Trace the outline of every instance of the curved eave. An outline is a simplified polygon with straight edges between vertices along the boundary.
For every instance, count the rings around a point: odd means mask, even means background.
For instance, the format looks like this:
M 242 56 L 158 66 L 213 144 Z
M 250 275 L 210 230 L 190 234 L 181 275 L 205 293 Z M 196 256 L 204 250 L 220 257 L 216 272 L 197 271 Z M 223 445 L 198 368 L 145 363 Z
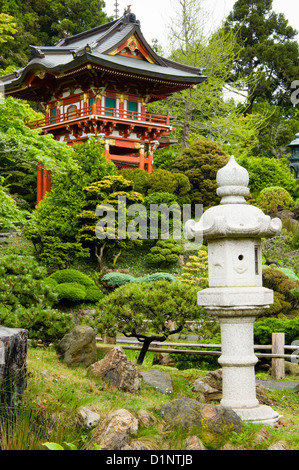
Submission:
M 88 64 L 93 64 L 97 66 L 103 67 L 103 71 L 110 73 L 122 74 L 128 77 L 136 77 L 143 78 L 147 80 L 160 80 L 166 82 L 173 82 L 187 86 L 201 83 L 208 77 L 187 73 L 180 73 L 180 71 L 173 68 L 165 67 L 164 72 L 158 70 L 160 66 L 151 64 L 133 59 L 126 60 L 126 62 L 130 62 L 131 66 L 121 63 L 124 59 L 119 56 L 115 56 L 99 57 L 88 52 L 66 63 L 51 67 L 46 67 L 41 60 L 36 60 L 28 64 L 24 69 L 20 70 L 20 76 L 6 85 L 4 81 L 5 89 L 8 91 L 18 90 L 22 85 L 26 87 L 24 83 L 27 76 L 33 70 L 44 71 L 55 76 L 57 78 L 62 78 L 68 74 L 75 73 L 78 68 Z M 149 67 L 147 71 L 145 67 Z

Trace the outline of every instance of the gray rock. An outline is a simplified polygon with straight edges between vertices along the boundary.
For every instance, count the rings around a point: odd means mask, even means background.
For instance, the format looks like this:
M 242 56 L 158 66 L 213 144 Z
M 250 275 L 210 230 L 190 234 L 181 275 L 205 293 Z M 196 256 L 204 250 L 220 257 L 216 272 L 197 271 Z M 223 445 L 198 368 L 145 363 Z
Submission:
M 94 330 L 90 327 L 86 326 L 77 326 L 69 333 L 65 335 L 57 346 L 56 351 L 62 361 L 71 367 L 76 367 L 82 365 L 87 367 L 95 362 L 97 358 L 96 337 Z
M 299 376 L 299 364 L 297 363 L 293 363 L 288 361 L 284 361 L 285 368 L 285 372 L 288 376 L 289 375 L 296 377 Z
M 146 371 L 142 371 L 140 374 L 145 383 L 159 391 L 166 394 L 170 394 L 173 393 L 173 384 L 172 379 L 170 374 L 166 372 L 153 369 L 153 370 Z
M 193 384 L 193 387 L 194 391 L 205 392 L 203 393 L 210 392 L 217 392 L 218 390 L 212 387 L 206 382 L 201 379 L 197 379 Z
M 109 352 L 106 355 L 102 360 L 91 365 L 88 370 L 93 374 L 108 382 L 120 390 L 132 393 L 140 393 L 141 380 L 138 376 L 137 367 L 133 362 L 128 360 L 123 350 L 120 346 L 116 346 Z
M 92 446 L 96 444 L 100 446 L 102 450 L 122 450 L 129 445 L 130 437 L 136 435 L 138 431 L 138 420 L 134 416 L 134 415 L 127 410 L 123 409 L 119 409 L 109 414 L 105 421 L 93 431 L 91 438 Z
M 240 417 L 232 410 L 219 405 L 203 404 L 193 399 L 187 398 L 182 398 L 163 405 L 161 409 L 161 413 L 165 421 L 170 429 L 175 429 L 180 427 L 188 431 L 194 427 L 201 428 L 201 436 L 205 444 L 213 443 L 224 434 L 233 432 L 240 432 L 243 428 L 243 423 Z
M 97 425 L 100 421 L 100 415 L 85 407 L 82 407 L 79 411 L 79 417 L 83 424 L 86 428 L 91 428 Z

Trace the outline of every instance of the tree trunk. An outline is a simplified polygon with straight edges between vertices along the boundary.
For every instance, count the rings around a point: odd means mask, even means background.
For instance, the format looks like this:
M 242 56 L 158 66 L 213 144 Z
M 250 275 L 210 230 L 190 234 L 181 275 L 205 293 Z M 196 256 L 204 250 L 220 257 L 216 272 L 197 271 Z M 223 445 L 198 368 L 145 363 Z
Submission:
M 188 95 L 185 104 L 185 111 L 183 127 L 182 132 L 182 138 L 181 151 L 183 151 L 189 146 L 190 140 L 190 133 L 191 117 L 192 113 L 191 104 L 191 90 L 189 95 L 188 93 Z
M 28 331 L 24 329 L 12 329 L 0 326 L 0 413 L 4 412 L 8 409 L 21 407 L 23 393 L 26 387 L 27 381 L 27 349 Z

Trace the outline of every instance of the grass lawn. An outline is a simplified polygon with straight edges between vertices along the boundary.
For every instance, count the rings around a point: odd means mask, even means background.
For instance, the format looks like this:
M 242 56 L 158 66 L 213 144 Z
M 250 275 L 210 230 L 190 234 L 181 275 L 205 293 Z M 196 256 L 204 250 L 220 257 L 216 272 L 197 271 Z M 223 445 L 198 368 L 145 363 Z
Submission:
M 103 418 L 110 412 L 124 407 L 136 416 L 140 410 L 146 410 L 155 418 L 155 425 L 148 427 L 140 427 L 136 438 L 147 444 L 152 450 L 184 450 L 184 441 L 189 434 L 179 429 L 172 431 L 165 430 L 162 417 L 159 410 L 163 404 L 177 398 L 187 397 L 196 399 L 197 395 L 192 386 L 196 378 L 206 375 L 207 371 L 195 369 L 179 370 L 172 368 L 152 365 L 153 353 L 148 353 L 143 366 L 139 366 L 139 370 L 157 368 L 170 372 L 174 382 L 174 392 L 170 395 L 163 394 L 142 383 L 140 394 L 125 393 L 112 388 L 105 382 L 88 374 L 87 370 L 83 367 L 72 369 L 59 361 L 54 348 L 28 348 L 28 384 L 25 398 L 26 408 L 20 412 L 17 421 L 7 420 L 2 423 L 0 435 L 0 449 L 5 450 L 34 450 L 45 449 L 44 442 L 54 442 L 66 447 L 66 443 L 73 443 L 77 449 L 84 449 L 90 441 L 90 433 L 79 424 L 78 413 L 79 409 L 84 406 L 98 413 Z M 276 402 L 275 409 L 284 416 L 283 425 L 276 427 L 267 427 L 272 435 L 269 439 L 258 444 L 256 440 L 257 433 L 265 426 L 261 425 L 246 424 L 242 433 L 223 436 L 222 441 L 208 446 L 212 450 L 216 450 L 227 444 L 231 449 L 264 450 L 273 442 L 284 441 L 290 449 L 299 450 L 299 395 L 289 390 L 279 391 L 267 391 L 267 397 Z M 136 362 L 136 351 L 127 351 L 128 358 Z

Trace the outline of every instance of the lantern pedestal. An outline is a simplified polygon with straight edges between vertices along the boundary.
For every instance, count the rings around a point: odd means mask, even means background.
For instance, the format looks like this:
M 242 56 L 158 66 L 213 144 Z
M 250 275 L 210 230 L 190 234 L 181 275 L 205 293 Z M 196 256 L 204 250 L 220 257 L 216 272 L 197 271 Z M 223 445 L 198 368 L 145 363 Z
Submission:
M 216 316 L 219 321 L 221 329 L 221 336 L 222 354 L 218 361 L 222 367 L 222 396 L 221 405 L 233 409 L 243 420 L 257 423 L 274 424 L 281 416 L 269 406 L 264 405 L 260 405 L 256 397 L 255 366 L 258 360 L 254 353 L 254 325 L 255 317 L 261 313 L 261 309 L 247 307 L 229 308 L 219 308 L 215 307 L 211 313 Z

